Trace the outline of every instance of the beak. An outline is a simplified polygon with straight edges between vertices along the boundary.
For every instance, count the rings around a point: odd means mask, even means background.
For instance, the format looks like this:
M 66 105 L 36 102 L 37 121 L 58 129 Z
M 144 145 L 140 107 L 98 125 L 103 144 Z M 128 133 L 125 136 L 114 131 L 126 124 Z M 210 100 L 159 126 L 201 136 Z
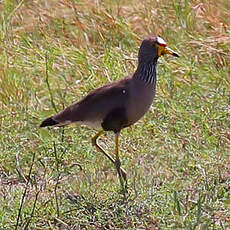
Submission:
M 161 55 L 166 54 L 168 54 L 172 55 L 176 57 L 180 57 L 178 53 L 175 52 L 171 49 L 165 46 L 161 53 Z

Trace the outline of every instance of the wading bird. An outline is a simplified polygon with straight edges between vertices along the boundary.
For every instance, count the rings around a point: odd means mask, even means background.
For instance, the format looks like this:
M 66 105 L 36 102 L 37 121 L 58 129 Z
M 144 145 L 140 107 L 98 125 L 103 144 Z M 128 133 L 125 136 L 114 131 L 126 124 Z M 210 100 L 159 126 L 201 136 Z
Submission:
M 180 56 L 168 47 L 166 43 L 162 38 L 155 36 L 149 36 L 143 40 L 139 49 L 138 58 L 138 65 L 136 70 L 133 75 L 128 76 L 122 79 L 108 84 L 96 89 L 91 92 L 81 100 L 69 106 L 62 111 L 46 119 L 41 123 L 40 127 L 53 126 L 63 126 L 72 123 L 82 124 L 101 129 L 92 139 L 92 144 L 110 160 L 115 165 L 123 191 L 127 184 L 127 180 L 126 171 L 121 167 L 121 163 L 119 157 L 119 136 L 122 129 L 130 126 L 136 122 L 147 112 L 153 101 L 156 92 L 157 70 L 157 62 L 159 57 L 163 55 L 168 54 L 178 57 Z M 115 135 L 115 159 L 109 154 L 97 143 L 98 137 L 102 135 L 106 131 L 113 131 Z

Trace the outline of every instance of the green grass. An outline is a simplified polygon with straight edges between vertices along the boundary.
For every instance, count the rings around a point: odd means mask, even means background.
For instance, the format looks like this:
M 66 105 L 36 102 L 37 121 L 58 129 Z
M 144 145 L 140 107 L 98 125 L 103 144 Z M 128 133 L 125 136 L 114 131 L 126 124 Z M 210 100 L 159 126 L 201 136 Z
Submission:
M 168 1 L 164 0 L 156 1 L 123 0 L 87 1 L 26 1 L 6 0 L 0 4 L 0 229 L 61 229 L 192 229 L 230 229 L 230 223 L 230 53 L 230 4 L 228 0 L 204 1 Z M 91 138 L 95 132 L 85 127 L 68 127 L 64 129 L 39 129 L 39 124 L 43 119 L 84 96 L 91 90 L 106 83 L 120 78 L 134 71 L 137 64 L 137 53 L 141 40 L 148 34 L 159 34 L 167 41 L 168 45 L 180 54 L 181 58 L 164 57 L 159 60 L 158 69 L 157 95 L 149 112 L 135 125 L 122 131 L 120 145 L 122 165 L 128 171 L 129 189 L 127 201 L 123 202 L 118 179 L 113 165 L 91 146 Z M 109 152 L 114 150 L 113 134 L 108 133 L 99 141 Z

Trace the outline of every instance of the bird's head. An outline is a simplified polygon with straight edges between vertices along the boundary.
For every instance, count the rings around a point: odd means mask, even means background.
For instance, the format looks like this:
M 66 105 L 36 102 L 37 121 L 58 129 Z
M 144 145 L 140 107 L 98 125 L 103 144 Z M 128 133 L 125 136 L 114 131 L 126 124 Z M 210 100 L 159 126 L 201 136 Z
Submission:
M 179 55 L 171 49 L 169 48 L 168 48 L 167 44 L 161 37 L 155 36 L 152 36 L 148 37 L 143 40 L 139 50 L 139 54 L 138 56 L 139 62 L 143 62 L 141 61 L 147 62 L 151 62 L 155 60 L 156 61 L 159 57 L 163 55 L 168 54 L 172 55 L 176 57 L 179 57 Z

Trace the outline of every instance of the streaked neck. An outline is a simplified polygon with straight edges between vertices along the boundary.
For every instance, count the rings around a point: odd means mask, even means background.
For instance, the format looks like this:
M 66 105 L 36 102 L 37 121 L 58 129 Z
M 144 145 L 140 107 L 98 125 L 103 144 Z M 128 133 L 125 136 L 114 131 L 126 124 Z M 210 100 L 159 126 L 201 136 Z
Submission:
M 144 82 L 148 85 L 152 85 L 154 86 L 156 85 L 157 75 L 157 60 L 153 61 L 155 62 L 143 63 L 140 62 L 137 69 L 134 74 L 133 78 L 138 79 Z

